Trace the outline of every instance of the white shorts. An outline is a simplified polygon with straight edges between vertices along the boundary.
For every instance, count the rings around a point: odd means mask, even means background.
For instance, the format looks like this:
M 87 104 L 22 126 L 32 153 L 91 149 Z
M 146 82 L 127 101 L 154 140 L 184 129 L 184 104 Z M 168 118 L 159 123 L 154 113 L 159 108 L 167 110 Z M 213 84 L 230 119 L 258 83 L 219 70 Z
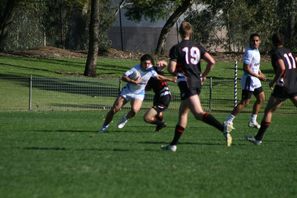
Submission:
M 143 101 L 145 96 L 144 93 L 135 93 L 131 91 L 126 87 L 125 87 L 121 90 L 120 97 L 121 95 L 124 99 L 125 97 L 125 100 L 130 101 L 136 99 Z
M 256 89 L 262 86 L 261 83 L 261 82 L 258 78 L 248 75 L 243 75 L 241 79 L 241 84 L 242 90 L 254 91 Z

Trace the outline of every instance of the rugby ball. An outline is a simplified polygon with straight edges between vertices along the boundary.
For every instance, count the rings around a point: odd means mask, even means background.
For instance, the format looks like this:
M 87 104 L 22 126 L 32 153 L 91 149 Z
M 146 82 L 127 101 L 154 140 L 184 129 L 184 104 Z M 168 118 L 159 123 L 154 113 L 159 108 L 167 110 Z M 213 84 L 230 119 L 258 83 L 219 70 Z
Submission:
M 136 80 L 141 76 L 139 71 L 135 70 L 134 72 L 133 70 L 133 74 L 132 72 L 128 77 L 133 80 Z

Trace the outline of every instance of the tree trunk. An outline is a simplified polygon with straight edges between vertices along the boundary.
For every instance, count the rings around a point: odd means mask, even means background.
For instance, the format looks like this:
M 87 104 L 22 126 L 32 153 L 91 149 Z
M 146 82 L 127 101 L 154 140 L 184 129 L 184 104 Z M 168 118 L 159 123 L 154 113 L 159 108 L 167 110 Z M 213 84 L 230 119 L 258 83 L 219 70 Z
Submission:
M 95 77 L 96 75 L 96 65 L 99 47 L 99 0 L 91 0 L 91 14 L 89 28 L 89 41 L 88 54 L 86 63 L 85 68 L 84 75 L 87 76 Z
M 7 0 L 5 7 L 4 12 L 0 14 L 0 51 L 1 49 L 2 51 L 1 46 L 3 46 L 3 42 L 7 35 L 7 27 L 11 22 L 11 20 L 13 16 L 13 11 L 17 4 L 18 0 Z
M 182 3 L 174 12 L 169 18 L 166 22 L 161 31 L 158 41 L 157 47 L 155 51 L 156 54 L 159 55 L 163 55 L 164 53 L 165 46 L 166 40 L 171 29 L 177 21 L 182 14 L 193 4 L 192 0 L 184 0 Z

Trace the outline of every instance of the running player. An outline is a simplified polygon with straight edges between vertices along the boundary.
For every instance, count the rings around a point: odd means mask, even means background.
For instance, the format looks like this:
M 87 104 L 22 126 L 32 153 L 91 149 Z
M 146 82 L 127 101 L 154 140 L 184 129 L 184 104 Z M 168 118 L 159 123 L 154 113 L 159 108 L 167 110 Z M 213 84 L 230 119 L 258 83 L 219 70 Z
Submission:
M 250 103 L 251 97 L 253 94 L 256 98 L 256 101 L 255 101 L 250 119 L 248 123 L 248 127 L 261 128 L 257 121 L 257 116 L 262 105 L 265 99 L 265 95 L 260 82 L 265 80 L 265 75 L 261 72 L 260 67 L 260 54 L 258 49 L 260 45 L 261 41 L 260 40 L 260 36 L 256 33 L 250 35 L 249 46 L 245 51 L 243 58 L 243 69 L 244 73 L 241 79 L 242 94 L 242 98 L 239 104 L 232 110 L 231 114 L 227 117 L 226 122 L 233 126 L 233 121 L 238 114 Z
M 297 63 L 297 58 L 292 55 L 291 51 L 283 46 L 284 42 L 284 39 L 282 35 L 278 33 L 274 33 L 272 37 L 272 43 L 274 48 L 271 52 L 271 61 L 274 71 L 275 75 L 273 79 L 269 84 L 270 88 L 274 87 L 273 91 L 266 106 L 264 116 L 261 123 L 261 126 L 256 136 L 247 136 L 247 140 L 257 145 L 261 144 L 265 133 L 271 123 L 272 117 L 273 112 L 282 105 L 282 104 L 286 99 L 290 99 L 297 108 L 297 67 L 296 69 Z
M 118 128 L 123 128 L 130 118 L 135 117 L 136 113 L 140 111 L 145 95 L 145 88 L 147 83 L 152 76 L 160 80 L 167 80 L 169 81 L 173 79 L 164 76 L 158 75 L 156 71 L 153 68 L 153 57 L 148 54 L 144 54 L 140 60 L 140 64 L 135 65 L 135 66 L 123 74 L 122 79 L 123 81 L 127 82 L 126 86 L 122 88 L 122 89 L 119 95 L 116 99 L 113 105 L 109 111 L 106 116 L 100 132 L 106 132 L 113 117 L 126 103 L 130 101 L 131 106 L 131 110 L 125 115 L 121 119 L 118 124 Z M 138 79 L 134 80 L 128 77 L 137 70 L 140 74 L 140 76 Z
M 206 80 L 206 77 L 215 63 L 215 61 L 211 55 L 199 44 L 191 40 L 192 32 L 192 27 L 190 23 L 185 21 L 181 23 L 179 30 L 182 40 L 179 44 L 173 46 L 170 50 L 170 62 L 168 68 L 169 72 L 175 75 L 179 72 L 185 76 L 185 81 L 178 82 L 179 87 L 181 92 L 181 101 L 179 109 L 179 119 L 177 124 L 175 128 L 174 136 L 170 144 L 160 147 L 164 150 L 175 152 L 177 148 L 177 144 L 180 138 L 184 132 L 187 125 L 188 115 L 190 111 L 194 114 L 195 118 L 201 120 L 206 123 L 213 126 L 223 133 L 227 143 L 227 146 L 231 146 L 232 142 L 232 138 L 230 134 L 232 129 L 230 125 L 223 125 L 210 114 L 204 111 L 201 105 L 199 96 L 201 88 L 201 84 Z M 205 69 L 201 74 L 201 70 L 200 63 L 201 59 L 205 60 L 208 63 Z

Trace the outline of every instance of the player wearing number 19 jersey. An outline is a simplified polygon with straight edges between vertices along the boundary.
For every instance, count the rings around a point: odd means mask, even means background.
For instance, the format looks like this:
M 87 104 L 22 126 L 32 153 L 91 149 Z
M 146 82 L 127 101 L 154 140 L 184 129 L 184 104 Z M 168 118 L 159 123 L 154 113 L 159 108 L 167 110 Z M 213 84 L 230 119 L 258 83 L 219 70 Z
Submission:
M 264 116 L 261 123 L 261 126 L 256 136 L 248 136 L 247 140 L 257 145 L 261 144 L 265 133 L 271 123 L 272 115 L 275 110 L 281 106 L 281 105 L 286 99 L 290 99 L 294 104 L 297 108 L 297 70 L 296 66 L 297 58 L 293 56 L 290 50 L 283 47 L 284 40 L 281 34 L 276 33 L 272 37 L 272 41 L 274 48 L 271 53 L 271 61 L 274 71 L 275 75 L 273 79 L 269 84 L 271 88 L 275 83 L 274 89 L 269 99 L 267 106 L 266 105 Z
M 191 40 L 192 32 L 192 27 L 190 23 L 183 21 L 180 26 L 179 32 L 182 39 L 181 43 L 176 45 L 171 48 L 169 56 L 170 56 L 170 60 L 168 68 L 168 71 L 174 75 L 177 75 L 179 72 L 178 79 L 178 85 L 180 89 L 181 95 L 181 102 L 179 110 L 179 120 L 176 126 L 173 139 L 169 145 L 165 145 L 161 147 L 163 150 L 167 150 L 175 152 L 177 147 L 176 146 L 186 127 L 188 119 L 188 113 L 191 111 L 194 115 L 196 119 L 199 119 L 208 124 L 213 126 L 219 130 L 223 133 L 225 137 L 227 142 L 227 146 L 230 146 L 232 142 L 232 138 L 230 134 L 232 128 L 227 126 L 226 127 L 217 120 L 210 114 L 204 111 L 201 105 L 199 96 L 202 82 L 203 83 L 215 62 L 212 56 L 199 44 Z M 201 59 L 203 59 L 208 63 L 205 69 L 202 73 L 200 63 Z

